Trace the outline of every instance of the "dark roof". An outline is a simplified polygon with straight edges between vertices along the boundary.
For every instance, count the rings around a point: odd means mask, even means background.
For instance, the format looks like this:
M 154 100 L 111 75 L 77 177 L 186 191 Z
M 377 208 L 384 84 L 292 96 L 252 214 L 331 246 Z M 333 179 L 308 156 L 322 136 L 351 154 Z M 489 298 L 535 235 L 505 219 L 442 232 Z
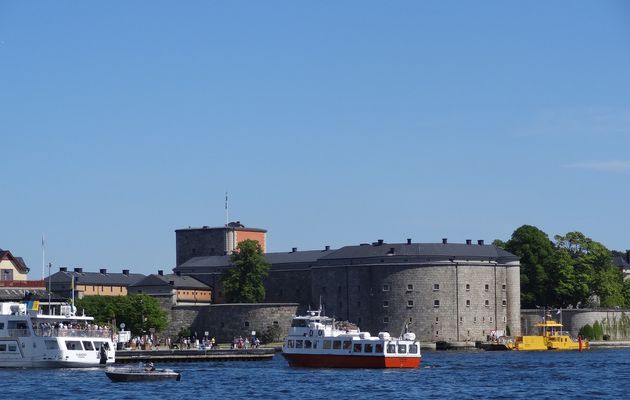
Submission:
M 7 250 L 4 250 L 0 249 L 0 260 L 6 257 L 13 261 L 17 268 L 19 272 L 24 273 L 24 274 L 28 273 L 30 269 L 27 266 L 25 262 L 22 257 L 17 257 L 13 256 L 11 252 Z
M 32 299 L 47 299 L 48 293 L 45 289 L 29 288 L 0 288 L 0 300 L 23 300 L 28 293 Z
M 351 246 L 346 246 L 336 250 L 317 250 L 274 253 L 265 253 L 265 259 L 272 264 L 272 269 L 293 268 L 307 268 L 314 265 L 320 266 L 333 265 L 351 259 L 365 259 L 387 257 L 394 261 L 397 257 L 420 258 L 420 261 L 455 260 L 490 261 L 503 262 L 519 261 L 518 257 L 494 245 L 464 244 L 446 244 L 438 243 L 418 244 L 394 243 L 396 244 L 383 243 Z M 226 267 L 230 265 L 228 256 L 205 256 L 193 258 L 174 269 L 184 271 L 190 268 Z
M 289 264 L 293 265 L 298 264 L 312 264 L 316 262 L 325 255 L 335 251 L 333 250 L 311 250 L 309 251 L 298 251 L 265 253 L 264 256 L 266 261 L 273 265 L 271 267 L 282 267 L 283 264 Z M 230 265 L 230 256 L 222 255 L 224 256 L 209 256 L 195 257 L 177 267 L 176 270 L 180 268 L 209 267 L 225 267 Z
M 173 282 L 173 287 L 177 289 L 191 289 L 210 290 L 209 286 L 190 276 L 179 276 L 175 274 L 160 275 L 158 274 L 151 274 L 138 282 L 130 286 L 138 287 L 143 286 L 161 286 L 170 285 L 170 282 Z
M 393 244 L 383 243 L 376 245 L 368 245 L 346 246 L 321 258 L 325 261 L 343 259 L 353 259 L 397 256 L 414 257 L 425 257 L 432 260 L 439 259 L 490 260 L 503 262 L 518 261 L 518 257 L 494 245 L 463 244 L 421 243 L 404 244 L 398 243 Z
M 630 269 L 630 262 L 629 264 L 624 256 L 622 256 L 618 255 L 613 257 L 613 264 L 620 268 L 626 269 Z
M 64 271 L 58 271 L 50 276 L 51 283 L 59 283 L 70 282 L 73 276 L 77 277 L 76 282 L 82 284 L 104 285 L 127 286 L 131 286 L 145 277 L 145 274 L 139 274 L 131 273 L 128 275 L 121 273 L 107 273 L 103 274 L 99 272 L 86 272 Z
M 267 231 L 266 229 L 256 228 L 245 227 L 244 225 L 232 225 L 228 226 L 212 227 L 207 226 L 199 227 L 192 227 L 176 229 L 175 232 L 185 231 L 208 230 L 224 230 L 228 229 L 231 231 L 244 231 L 259 232 L 266 233 Z

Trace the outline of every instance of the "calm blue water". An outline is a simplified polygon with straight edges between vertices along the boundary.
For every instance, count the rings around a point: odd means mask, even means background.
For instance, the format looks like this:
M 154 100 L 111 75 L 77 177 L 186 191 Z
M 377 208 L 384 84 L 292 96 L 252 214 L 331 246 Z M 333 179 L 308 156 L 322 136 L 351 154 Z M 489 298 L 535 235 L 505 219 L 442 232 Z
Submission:
M 267 362 L 191 363 L 157 365 L 182 370 L 182 382 L 111 383 L 102 370 L 0 370 L 1 398 L 12 399 L 185 399 L 267 399 L 276 398 L 309 399 L 394 398 L 540 398 L 628 398 L 630 390 L 630 349 L 616 350 L 592 350 L 584 352 L 533 353 L 465 351 L 423 352 L 422 368 L 415 370 L 332 370 L 290 368 L 280 354 Z

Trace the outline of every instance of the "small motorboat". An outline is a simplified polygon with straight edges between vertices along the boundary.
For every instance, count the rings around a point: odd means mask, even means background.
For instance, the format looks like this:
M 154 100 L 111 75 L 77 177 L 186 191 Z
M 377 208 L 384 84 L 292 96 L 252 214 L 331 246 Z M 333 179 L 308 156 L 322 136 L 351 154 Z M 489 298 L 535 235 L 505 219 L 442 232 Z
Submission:
M 150 381 L 154 381 L 171 380 L 180 381 L 181 377 L 181 372 L 168 369 L 156 369 L 151 362 L 143 365 L 141 364 L 135 367 L 108 367 L 105 373 L 113 382 L 127 382 Z

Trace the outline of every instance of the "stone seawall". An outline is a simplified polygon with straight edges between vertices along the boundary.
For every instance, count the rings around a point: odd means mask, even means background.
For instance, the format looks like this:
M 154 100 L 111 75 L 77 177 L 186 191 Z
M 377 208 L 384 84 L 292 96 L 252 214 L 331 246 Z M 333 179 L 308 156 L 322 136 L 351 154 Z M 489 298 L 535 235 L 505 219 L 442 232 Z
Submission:
M 165 308 L 169 315 L 169 327 L 161 335 L 175 337 L 182 328 L 190 328 L 192 333 L 196 333 L 199 338 L 207 332 L 219 342 L 230 342 L 235 336 L 250 337 L 254 330 L 259 338 L 265 331 L 273 327 L 284 336 L 289 329 L 292 319 L 298 312 L 299 305 L 295 303 L 262 303 L 258 304 L 220 304 L 205 306 L 177 306 L 170 308 Z
M 630 339 L 630 309 L 563 309 L 559 315 L 555 309 L 551 313 L 551 317 L 559 322 L 563 323 L 563 330 L 568 332 L 573 336 L 577 336 L 581 328 L 587 324 L 593 326 L 597 321 L 602 327 L 603 333 L 610 336 L 610 340 L 621 340 Z M 542 321 L 543 315 L 543 311 L 530 309 L 521 311 L 521 323 L 523 335 L 527 335 L 538 334 L 538 329 L 533 325 Z

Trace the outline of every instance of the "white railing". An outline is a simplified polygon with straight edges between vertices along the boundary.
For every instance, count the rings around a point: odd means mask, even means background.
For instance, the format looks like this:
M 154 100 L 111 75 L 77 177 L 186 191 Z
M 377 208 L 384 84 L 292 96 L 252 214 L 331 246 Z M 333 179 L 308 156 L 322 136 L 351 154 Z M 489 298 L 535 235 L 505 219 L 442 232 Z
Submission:
M 8 329 L 8 333 L 10 337 L 26 337 L 30 336 L 30 333 L 28 329 Z
M 59 337 L 88 337 L 107 338 L 111 337 L 111 330 L 98 330 L 76 329 L 45 328 L 38 328 L 34 330 L 36 336 Z

